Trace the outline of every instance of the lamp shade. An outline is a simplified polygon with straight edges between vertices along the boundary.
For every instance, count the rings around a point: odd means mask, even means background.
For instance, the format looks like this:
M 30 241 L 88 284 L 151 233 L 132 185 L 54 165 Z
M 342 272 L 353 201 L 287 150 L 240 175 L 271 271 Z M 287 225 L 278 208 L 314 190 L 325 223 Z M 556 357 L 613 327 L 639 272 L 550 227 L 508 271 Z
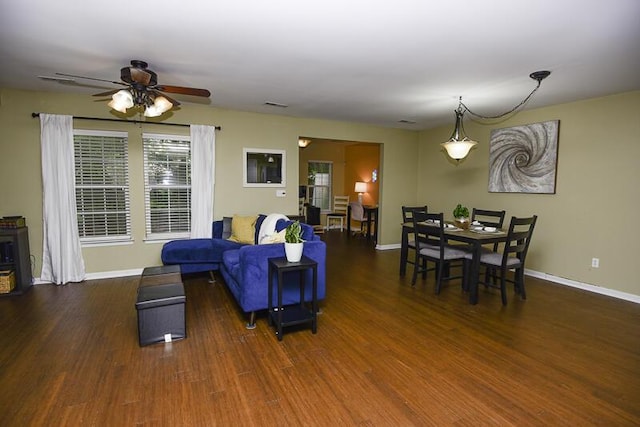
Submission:
M 127 108 L 130 108 L 134 106 L 132 94 L 127 90 L 124 89 L 119 91 L 112 95 L 112 101 L 109 102 L 108 105 L 111 108 L 122 113 L 126 113 Z
M 356 182 L 354 191 L 357 193 L 366 193 L 367 191 L 367 184 L 364 182 Z
M 462 123 L 464 111 L 459 107 L 458 110 L 455 110 L 456 116 L 456 121 L 454 130 L 449 141 L 442 143 L 441 145 L 452 159 L 458 161 L 466 157 L 471 149 L 478 143 L 465 136 Z
M 453 139 L 447 142 L 441 144 L 451 158 L 455 160 L 460 160 L 466 157 L 471 149 L 478 143 L 467 138 L 462 139 L 464 140 L 455 140 Z
M 154 104 L 146 108 L 144 115 L 147 117 L 156 117 L 162 114 L 172 108 L 173 104 L 163 96 L 156 96 L 154 100 Z

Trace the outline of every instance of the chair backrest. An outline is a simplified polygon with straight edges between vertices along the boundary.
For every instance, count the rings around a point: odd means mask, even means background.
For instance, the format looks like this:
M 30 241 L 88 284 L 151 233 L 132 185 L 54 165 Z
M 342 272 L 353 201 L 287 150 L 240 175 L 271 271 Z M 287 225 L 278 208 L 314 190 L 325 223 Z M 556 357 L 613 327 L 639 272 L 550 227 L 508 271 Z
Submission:
M 402 211 L 403 223 L 412 221 L 413 213 L 416 212 L 421 212 L 425 213 L 429 211 L 428 210 L 427 205 L 423 206 L 402 206 Z
M 444 226 L 443 213 L 430 213 L 417 211 L 413 212 L 412 220 L 414 228 L 416 246 L 424 244 L 434 246 L 439 246 L 442 252 L 444 248 L 445 241 L 444 236 Z
M 346 214 L 349 203 L 349 196 L 334 196 L 333 209 L 332 213 L 341 213 Z
M 352 220 L 361 221 L 365 221 L 366 219 L 364 216 L 364 209 L 362 205 L 358 202 L 349 202 L 349 206 L 351 210 L 351 218 Z
M 320 207 L 316 207 L 311 205 L 307 205 L 306 208 L 306 223 L 310 225 L 320 225 L 321 223 L 320 218 L 320 214 L 321 210 Z
M 514 256 L 519 259 L 521 266 L 524 266 L 525 261 L 532 235 L 537 219 L 537 215 L 533 215 L 532 217 L 524 218 L 520 218 L 512 217 L 510 222 L 507 239 L 504 248 L 502 263 L 505 267 L 507 264 L 507 259 Z
M 471 221 L 479 221 L 484 225 L 493 227 L 502 228 L 506 212 L 504 210 L 500 211 L 489 210 L 479 209 L 473 208 L 472 213 Z

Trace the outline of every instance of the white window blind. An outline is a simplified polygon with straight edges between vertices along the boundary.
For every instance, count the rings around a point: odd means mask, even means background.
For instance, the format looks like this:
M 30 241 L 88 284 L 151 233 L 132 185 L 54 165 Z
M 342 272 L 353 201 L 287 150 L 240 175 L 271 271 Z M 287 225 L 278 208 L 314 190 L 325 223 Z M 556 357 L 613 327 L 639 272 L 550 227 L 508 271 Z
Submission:
M 322 211 L 331 211 L 332 164 L 332 162 L 310 161 L 308 163 L 308 201 L 313 206 L 320 207 Z
M 74 130 L 75 187 L 79 236 L 82 243 L 107 242 L 117 240 L 131 240 L 131 233 L 128 166 L 128 144 L 127 133 L 89 130 Z
M 144 133 L 143 137 L 144 155 L 146 235 L 148 239 L 167 239 L 189 236 L 191 214 L 190 210 L 191 188 L 191 161 L 190 138 L 186 136 L 152 134 Z

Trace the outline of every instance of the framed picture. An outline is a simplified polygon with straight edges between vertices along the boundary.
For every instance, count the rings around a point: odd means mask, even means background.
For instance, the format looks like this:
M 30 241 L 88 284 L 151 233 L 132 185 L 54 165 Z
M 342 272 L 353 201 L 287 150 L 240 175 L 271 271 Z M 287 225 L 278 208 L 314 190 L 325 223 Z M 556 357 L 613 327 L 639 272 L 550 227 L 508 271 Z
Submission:
M 559 120 L 492 130 L 490 138 L 489 173 L 488 192 L 509 193 L 522 193 L 555 194 L 558 144 Z
M 265 149 L 243 148 L 243 187 L 286 187 L 286 150 Z

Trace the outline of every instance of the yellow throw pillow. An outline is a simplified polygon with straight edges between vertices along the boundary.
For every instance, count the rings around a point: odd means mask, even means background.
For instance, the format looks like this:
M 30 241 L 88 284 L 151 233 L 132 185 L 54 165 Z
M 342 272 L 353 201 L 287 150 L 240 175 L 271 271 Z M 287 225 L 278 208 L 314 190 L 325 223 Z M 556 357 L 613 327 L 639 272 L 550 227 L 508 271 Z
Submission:
M 257 220 L 257 216 L 240 216 L 234 215 L 232 219 L 231 230 L 232 233 L 228 240 L 245 244 L 255 244 L 255 225 Z

